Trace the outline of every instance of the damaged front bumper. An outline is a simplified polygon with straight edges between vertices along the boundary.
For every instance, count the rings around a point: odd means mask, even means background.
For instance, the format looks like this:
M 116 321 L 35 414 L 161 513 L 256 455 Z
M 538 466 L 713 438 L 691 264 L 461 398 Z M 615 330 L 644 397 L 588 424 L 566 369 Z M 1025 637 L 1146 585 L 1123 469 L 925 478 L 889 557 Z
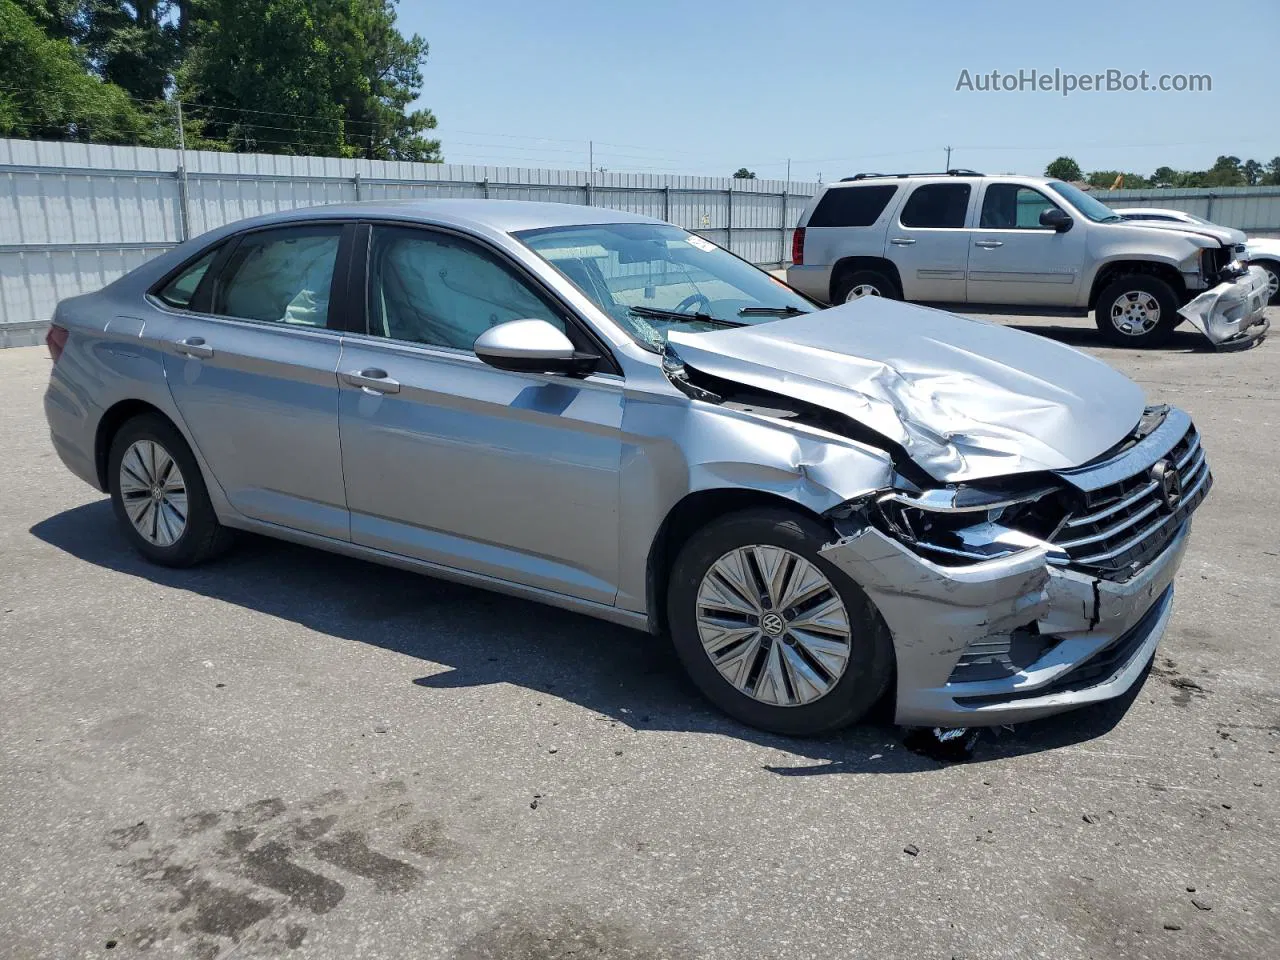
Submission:
M 1126 582 L 1098 578 L 1049 562 L 1049 550 L 1039 546 L 1008 557 L 962 566 L 942 566 L 926 560 L 870 525 L 823 548 L 821 554 L 855 580 L 877 606 L 893 635 L 897 662 L 897 722 L 904 725 L 981 726 L 1027 721 L 1122 695 L 1130 688 L 1152 658 L 1170 617 L 1174 577 L 1186 548 L 1191 522 L 1186 520 L 1161 553 Z
M 1221 283 L 1197 296 L 1177 312 L 1199 329 L 1219 350 L 1246 349 L 1261 341 L 1269 329 L 1269 321 L 1264 314 L 1270 295 L 1266 273 L 1261 267 L 1253 266 L 1240 279 Z

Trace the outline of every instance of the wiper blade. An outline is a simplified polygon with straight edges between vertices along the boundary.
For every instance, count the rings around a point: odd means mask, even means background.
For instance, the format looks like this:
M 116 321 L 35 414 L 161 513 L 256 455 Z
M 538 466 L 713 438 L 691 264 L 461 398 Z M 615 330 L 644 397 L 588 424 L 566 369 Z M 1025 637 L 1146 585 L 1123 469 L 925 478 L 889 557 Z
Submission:
M 790 305 L 785 306 L 754 306 L 744 307 L 738 311 L 740 316 L 789 316 L 805 314 L 812 312 Z
M 631 306 L 626 308 L 631 312 L 640 316 L 656 319 L 665 319 L 685 321 L 696 321 L 734 328 L 744 325 L 740 323 L 716 317 L 705 313 L 691 313 L 640 306 Z

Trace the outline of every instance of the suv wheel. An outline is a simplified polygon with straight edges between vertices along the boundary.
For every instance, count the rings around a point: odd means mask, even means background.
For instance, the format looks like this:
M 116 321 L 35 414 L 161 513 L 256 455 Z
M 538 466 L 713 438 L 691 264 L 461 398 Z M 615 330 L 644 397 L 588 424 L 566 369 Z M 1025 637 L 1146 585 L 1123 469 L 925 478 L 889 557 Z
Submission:
M 223 551 L 230 541 L 230 532 L 218 522 L 195 459 L 179 431 L 160 415 L 146 414 L 128 421 L 113 438 L 108 461 L 108 481 L 114 511 L 132 545 L 146 558 L 161 565 L 177 567 L 193 566 Z
M 1095 306 L 1095 322 L 1100 331 L 1111 343 L 1121 346 L 1151 346 L 1165 342 L 1182 319 L 1177 312 L 1178 300 L 1169 284 L 1156 277 L 1142 274 L 1132 274 L 1115 278 L 1101 293 Z
M 673 642 L 681 661 L 700 691 L 725 713 L 749 725 L 784 735 L 813 735 L 845 726 L 861 718 L 883 695 L 893 671 L 894 653 L 888 628 L 860 587 L 818 555 L 818 550 L 831 536 L 818 523 L 800 514 L 778 509 L 757 509 L 728 515 L 708 524 L 685 544 L 672 570 L 668 596 L 668 612 Z
M 837 282 L 833 294 L 833 303 L 844 303 L 870 296 L 875 296 L 901 300 L 901 294 L 892 280 L 880 272 L 871 270 L 858 270 L 843 274 Z
M 1268 260 L 1253 260 L 1250 264 L 1261 267 L 1267 275 L 1267 279 L 1269 296 L 1268 303 L 1272 305 L 1280 304 L 1280 263 Z

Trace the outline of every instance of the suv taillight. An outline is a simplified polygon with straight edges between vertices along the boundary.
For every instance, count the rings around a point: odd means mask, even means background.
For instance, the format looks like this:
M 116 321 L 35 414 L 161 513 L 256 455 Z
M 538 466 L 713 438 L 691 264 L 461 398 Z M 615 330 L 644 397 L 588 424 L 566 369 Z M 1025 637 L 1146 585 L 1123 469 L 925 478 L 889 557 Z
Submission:
M 805 232 L 805 228 L 799 227 L 794 230 L 791 256 L 791 260 L 794 265 L 803 265 L 803 252 Z
M 45 341 L 55 365 L 62 353 L 68 339 L 69 333 L 67 329 L 55 324 L 51 324 L 46 335 Z

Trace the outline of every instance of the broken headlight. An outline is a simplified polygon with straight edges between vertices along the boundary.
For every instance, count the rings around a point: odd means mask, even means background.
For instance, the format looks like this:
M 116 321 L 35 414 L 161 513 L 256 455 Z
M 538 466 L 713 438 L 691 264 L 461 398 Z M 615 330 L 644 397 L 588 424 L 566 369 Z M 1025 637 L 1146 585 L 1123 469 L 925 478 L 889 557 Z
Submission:
M 1067 507 L 1059 487 L 1046 485 L 1009 492 L 975 486 L 926 490 L 918 493 L 892 492 L 879 497 L 872 508 L 872 520 L 884 532 L 926 558 L 947 566 L 996 559 L 1037 547 L 1049 549 L 1050 560 L 1067 556 L 1048 542 L 1065 517 Z

